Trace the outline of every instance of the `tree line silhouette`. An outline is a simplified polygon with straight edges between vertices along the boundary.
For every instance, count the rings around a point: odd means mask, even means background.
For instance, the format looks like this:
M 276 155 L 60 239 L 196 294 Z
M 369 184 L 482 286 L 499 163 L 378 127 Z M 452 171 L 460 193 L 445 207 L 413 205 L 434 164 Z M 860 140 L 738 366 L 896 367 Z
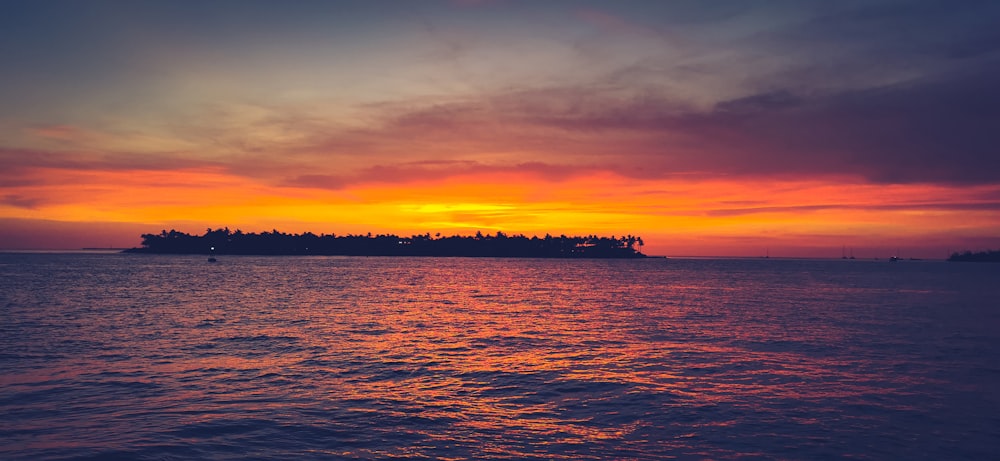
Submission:
M 313 233 L 289 234 L 277 231 L 256 233 L 233 232 L 226 228 L 213 230 L 209 227 L 203 235 L 192 235 L 174 230 L 164 230 L 157 234 L 142 234 L 142 247 L 124 250 L 131 253 L 177 254 L 261 255 L 335 255 L 358 256 L 442 256 L 497 257 L 580 258 L 640 258 L 647 257 L 640 251 L 644 243 L 641 237 L 631 235 L 619 237 L 548 235 L 542 236 L 508 235 L 499 231 L 494 235 L 478 233 L 474 236 L 446 236 L 425 234 L 406 237 L 389 234 L 343 235 L 327 234 L 317 235 Z
M 1000 262 L 1000 250 L 985 250 L 987 251 L 976 252 L 966 251 L 963 253 L 953 253 L 948 259 L 948 261 L 963 262 Z

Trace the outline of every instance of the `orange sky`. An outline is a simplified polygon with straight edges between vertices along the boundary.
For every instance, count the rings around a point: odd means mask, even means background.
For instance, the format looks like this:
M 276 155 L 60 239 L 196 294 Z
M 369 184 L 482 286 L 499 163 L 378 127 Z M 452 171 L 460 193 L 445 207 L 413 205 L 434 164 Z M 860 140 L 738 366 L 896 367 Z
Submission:
M 388 232 L 409 235 L 421 233 L 465 234 L 500 231 L 530 235 L 557 234 L 642 235 L 646 241 L 646 253 L 668 255 L 708 255 L 839 256 L 846 245 L 859 257 L 887 257 L 898 250 L 910 257 L 942 257 L 957 241 L 979 246 L 991 244 L 983 230 L 1000 230 L 996 213 L 976 206 L 1000 192 L 996 186 L 955 188 L 927 185 L 873 185 L 826 181 L 691 179 L 635 179 L 601 171 L 556 180 L 529 172 L 473 173 L 433 180 L 416 179 L 402 183 L 363 182 L 335 190 L 263 184 L 213 168 L 155 171 L 134 170 L 81 172 L 77 170 L 49 168 L 33 172 L 46 181 L 10 189 L 23 196 L 37 197 L 40 203 L 30 207 L 3 205 L 0 211 L 12 233 L 25 232 L 33 221 L 42 227 L 54 227 L 53 222 L 73 224 L 74 233 L 46 243 L 30 240 L 22 248 L 67 248 L 138 245 L 139 233 L 171 228 L 200 234 L 208 227 L 240 228 L 246 231 L 281 230 L 285 232 L 347 233 Z M 102 230 L 86 233 L 88 227 Z
M 333 233 L 464 234 L 485 233 L 641 235 L 648 254 L 839 257 L 845 249 L 860 257 L 944 258 L 947 251 L 1000 248 L 1000 157 L 997 153 L 1000 64 L 968 45 L 995 36 L 979 8 L 913 10 L 894 3 L 876 16 L 857 5 L 769 4 L 718 9 L 664 2 L 474 2 L 422 1 L 382 3 L 344 1 L 277 8 L 276 4 L 247 4 L 237 15 L 220 4 L 64 4 L 46 9 L 26 4 L 10 11 L 0 33 L 0 58 L 6 68 L 0 79 L 0 249 L 138 246 L 141 233 L 172 229 L 199 234 L 209 227 L 262 231 Z M 929 30 L 926 40 L 900 34 L 905 30 Z

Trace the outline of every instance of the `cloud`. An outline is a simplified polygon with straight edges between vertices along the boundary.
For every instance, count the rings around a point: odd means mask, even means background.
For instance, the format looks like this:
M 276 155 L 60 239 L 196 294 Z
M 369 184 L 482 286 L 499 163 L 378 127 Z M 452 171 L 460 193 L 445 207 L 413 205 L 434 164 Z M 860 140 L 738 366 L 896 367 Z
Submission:
M 786 90 L 778 90 L 720 102 L 715 107 L 716 110 L 721 112 L 744 113 L 756 113 L 762 111 L 775 110 L 779 110 L 796 106 L 802 102 L 802 98 L 798 97 Z
M 623 162 L 643 162 L 643 175 L 652 176 L 683 172 L 702 172 L 719 175 L 851 175 L 882 183 L 938 182 L 953 183 L 982 183 L 1000 180 L 1000 159 L 995 150 L 1000 141 L 1000 89 L 993 82 L 1000 81 L 1000 65 L 979 66 L 975 72 L 962 72 L 880 87 L 824 94 L 798 95 L 789 90 L 777 90 L 720 102 L 710 111 L 681 111 L 666 98 L 657 95 L 632 99 L 582 98 L 583 103 L 542 108 L 527 102 L 519 116 L 525 124 L 547 127 L 569 133 L 600 133 L 605 136 L 588 149 L 602 152 Z
M 838 5 L 832 8 L 816 9 L 808 19 L 773 31 L 773 37 L 789 44 L 808 48 L 845 49 L 855 56 L 866 59 L 877 55 L 890 60 L 883 65 L 898 64 L 900 59 L 909 59 L 920 55 L 940 58 L 977 56 L 995 49 L 997 35 L 994 18 L 1000 13 L 1000 5 L 991 0 L 967 0 L 959 9 L 949 0 L 911 0 L 906 2 L 880 1 Z
M 136 153 L 88 150 L 84 151 L 72 150 L 49 150 L 0 147 L 0 178 L 15 178 L 29 172 L 44 169 L 59 169 L 79 171 L 115 171 L 144 170 L 167 171 L 212 166 L 218 166 L 219 162 L 193 158 L 187 155 L 172 152 L 150 153 Z
M 296 145 L 261 146 L 259 156 L 233 160 L 229 167 L 250 175 L 265 175 L 281 170 L 286 183 L 337 188 L 353 182 L 396 181 L 491 171 L 528 170 L 527 165 L 537 165 L 533 172 L 553 178 L 601 169 L 639 178 L 662 178 L 682 176 L 731 177 L 853 177 L 877 183 L 991 183 L 1000 180 L 1000 156 L 995 153 L 1000 141 L 1000 86 L 1000 62 L 979 63 L 974 70 L 961 70 L 880 86 L 824 92 L 801 92 L 787 87 L 720 101 L 706 110 L 688 106 L 663 93 L 623 91 L 617 88 L 577 86 L 520 89 L 435 102 L 412 101 L 368 107 L 368 127 L 345 128 L 317 122 L 301 126 Z
M 0 203 L 19 208 L 33 209 L 44 202 L 37 198 L 27 196 L 20 194 L 8 194 L 0 198 Z
M 509 165 L 491 165 L 470 161 L 427 160 L 393 165 L 375 165 L 353 172 L 342 174 L 308 174 L 300 175 L 284 180 L 280 185 L 285 186 L 337 190 L 360 184 L 402 184 L 443 180 L 451 177 L 514 174 L 523 179 L 525 175 L 552 181 L 560 181 L 585 172 L 594 170 L 572 165 L 561 165 L 538 162 L 527 162 Z
M 588 24 L 593 25 L 604 33 L 648 36 L 661 39 L 668 43 L 672 42 L 677 39 L 660 30 L 625 18 L 605 11 L 593 8 L 584 8 L 576 11 L 576 17 Z
M 510 75 L 537 75 L 473 90 L 430 92 L 380 92 L 377 99 L 334 98 L 314 103 L 266 98 L 203 100 L 193 107 L 217 106 L 215 110 L 180 120 L 157 114 L 148 121 L 136 118 L 118 129 L 88 130 L 57 119 L 28 131 L 48 144 L 0 148 L 3 181 L 15 181 L 24 168 L 43 167 L 87 170 L 171 169 L 215 165 L 237 174 L 283 184 L 337 189 L 359 182 L 388 182 L 476 173 L 526 171 L 552 178 L 603 169 L 642 179 L 687 176 L 791 177 L 848 176 L 881 183 L 985 183 L 998 181 L 1000 155 L 996 155 L 1000 72 L 1000 35 L 990 20 L 1000 8 L 996 2 L 972 0 L 960 8 L 939 0 L 918 0 L 910 2 L 795 3 L 694 2 L 574 8 L 540 18 L 572 16 L 573 27 L 545 29 L 561 53 L 582 41 L 612 55 L 600 63 L 577 55 L 568 61 L 581 71 L 552 77 L 538 69 Z M 478 16 L 437 16 L 416 14 L 452 28 Z M 230 41 L 256 30 L 227 15 L 223 24 L 240 23 Z M 286 26 L 323 15 L 300 13 L 285 15 Z M 406 79 L 439 78 L 443 75 L 415 73 L 404 67 L 398 73 Z M 254 21 L 269 18 L 270 7 L 247 12 Z M 352 88 L 323 89 L 318 95 L 347 94 Z M 596 26 L 597 32 L 581 32 L 580 21 Z M 214 22 L 202 17 L 195 32 Z M 379 18 L 374 8 L 363 17 Z M 518 67 L 513 61 L 497 67 Z
M 881 205 L 866 204 L 860 205 L 828 204 L 785 206 L 764 206 L 741 208 L 721 208 L 708 210 L 705 214 L 709 216 L 717 217 L 740 216 L 765 213 L 798 214 L 818 211 L 835 210 L 884 211 L 947 211 L 951 212 L 972 211 L 993 211 L 1000 212 L 1000 201 L 990 202 L 920 203 L 891 204 Z
M 705 140 L 709 151 L 718 152 L 716 159 L 728 161 L 745 172 L 762 173 L 769 171 L 796 173 L 859 175 L 875 182 L 932 182 L 969 183 L 992 182 L 1000 180 L 1000 157 L 995 153 L 1000 134 L 994 127 L 1000 126 L 1000 90 L 992 83 L 1000 77 L 1000 65 L 970 74 L 949 75 L 939 80 L 922 79 L 884 87 L 845 92 L 797 101 L 791 98 L 783 98 L 784 106 L 739 103 L 740 111 L 732 112 L 733 103 L 721 104 L 710 115 L 686 117 L 679 122 L 695 132 L 715 133 L 717 137 Z

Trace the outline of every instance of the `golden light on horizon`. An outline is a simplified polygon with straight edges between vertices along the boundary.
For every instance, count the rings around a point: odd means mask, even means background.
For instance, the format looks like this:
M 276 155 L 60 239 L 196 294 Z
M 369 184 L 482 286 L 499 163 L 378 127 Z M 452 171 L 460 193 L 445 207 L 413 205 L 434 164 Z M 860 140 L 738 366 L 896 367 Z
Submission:
M 726 241 L 729 249 L 743 242 L 793 242 L 801 248 L 836 247 L 848 241 L 906 241 L 918 248 L 1000 246 L 1000 183 L 997 179 L 997 134 L 979 107 L 988 102 L 997 69 L 983 54 L 957 59 L 940 51 L 976 42 L 988 28 L 975 21 L 938 29 L 934 41 L 891 39 L 912 14 L 880 18 L 895 27 L 873 29 L 837 53 L 837 65 L 830 68 L 827 33 L 807 27 L 829 13 L 808 3 L 734 10 L 739 26 L 710 15 L 693 22 L 674 6 L 640 2 L 595 3 L 405 2 L 397 8 L 340 8 L 344 5 L 246 6 L 238 16 L 223 8 L 137 6 L 131 8 L 85 5 L 7 11 L 25 27 L 2 29 L 17 46 L 7 50 L 10 70 L 0 75 L 0 245 L 22 247 L 30 240 L 4 230 L 98 226 L 181 227 L 189 232 L 216 226 L 322 232 L 467 233 L 483 230 L 522 233 L 642 234 L 649 242 Z M 886 58 L 885 39 L 900 44 L 900 56 L 922 56 L 919 61 Z M 788 40 L 787 27 L 796 27 L 816 40 Z M 839 21 L 857 20 L 859 14 L 836 16 Z
M 38 219 L 71 222 L 109 222 L 156 225 L 183 224 L 196 232 L 207 227 L 242 228 L 247 231 L 279 229 L 289 232 L 435 234 L 470 234 L 478 231 L 528 234 L 629 234 L 646 236 L 649 250 L 656 251 L 684 238 L 728 242 L 744 240 L 782 240 L 795 245 L 821 245 L 832 240 L 877 239 L 892 235 L 905 239 L 930 234 L 1000 227 L 995 216 L 988 212 L 937 205 L 963 201 L 975 203 L 976 196 L 996 190 L 992 185 L 973 190 L 924 185 L 881 186 L 804 181 L 655 180 L 631 178 L 608 173 L 580 175 L 554 180 L 531 173 L 458 174 L 440 179 L 413 178 L 399 183 L 365 181 L 333 189 L 281 186 L 229 173 L 221 167 L 162 171 L 81 171 L 47 168 L 36 173 L 47 180 L 45 186 L 25 186 L 18 193 L 42 195 L 46 200 L 30 208 L 5 205 L 0 212 L 9 218 Z

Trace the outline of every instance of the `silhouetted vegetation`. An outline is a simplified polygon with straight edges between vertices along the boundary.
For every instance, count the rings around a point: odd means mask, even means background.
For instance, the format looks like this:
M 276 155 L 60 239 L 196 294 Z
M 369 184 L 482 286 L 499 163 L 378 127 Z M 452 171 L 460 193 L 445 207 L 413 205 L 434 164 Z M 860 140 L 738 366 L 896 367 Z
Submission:
M 517 235 L 506 235 L 502 231 L 490 236 L 478 233 L 474 236 L 432 236 L 428 234 L 403 237 L 389 234 L 379 235 L 353 235 L 339 236 L 332 234 L 317 235 L 309 232 L 301 234 L 288 234 L 277 231 L 257 233 L 232 232 L 227 229 L 207 229 L 204 235 L 192 235 L 174 230 L 142 235 L 142 247 L 125 250 L 130 253 L 181 254 L 256 255 L 338 255 L 361 256 L 443 256 L 498 257 L 579 258 L 641 258 L 646 256 L 636 249 L 645 243 L 638 236 L 602 237 L 594 235 L 583 237 L 554 236 L 548 235 L 544 237 Z
M 976 252 L 966 251 L 963 253 L 953 253 L 948 259 L 948 261 L 967 262 L 1000 262 L 1000 250 L 986 250 L 988 251 Z

